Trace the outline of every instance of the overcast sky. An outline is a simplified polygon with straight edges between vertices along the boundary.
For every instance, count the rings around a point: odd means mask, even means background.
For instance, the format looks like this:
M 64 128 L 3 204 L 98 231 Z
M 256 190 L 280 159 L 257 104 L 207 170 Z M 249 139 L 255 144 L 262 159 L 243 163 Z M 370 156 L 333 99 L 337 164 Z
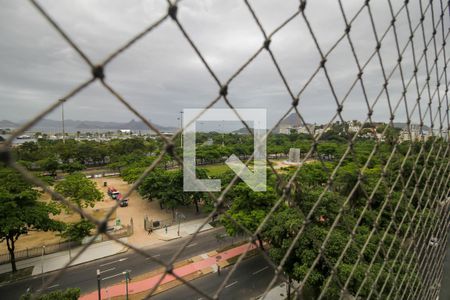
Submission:
M 28 1 L 16 0 L 0 0 L 0 120 L 22 121 L 32 117 L 91 76 L 89 67 L 69 45 Z M 176 125 L 179 111 L 184 108 L 202 108 L 218 95 L 219 88 L 173 21 L 168 18 L 164 23 L 120 55 L 106 67 L 106 80 L 147 118 L 161 125 Z M 167 9 L 167 2 L 163 0 L 136 1 L 86 0 L 70 1 L 37 1 L 94 63 L 101 62 L 112 52 L 163 15 Z M 178 15 L 180 21 L 220 80 L 224 82 L 260 47 L 264 39 L 244 2 L 236 0 L 184 0 L 179 4 Z M 284 114 L 290 106 L 291 100 L 267 52 L 263 51 L 229 86 L 229 99 L 236 108 L 268 108 L 268 123 L 272 124 Z M 293 92 L 298 93 L 319 64 L 320 57 L 304 21 L 300 15 L 275 35 L 270 46 Z M 138 118 L 131 113 L 99 84 L 95 83 L 67 102 L 65 107 L 66 119 L 116 121 L 124 122 Z M 327 52 L 344 31 L 345 26 L 337 0 L 308 1 L 306 14 L 322 49 Z M 326 123 L 334 116 L 336 105 L 322 70 L 301 96 L 299 108 L 308 123 Z M 338 97 L 342 99 L 358 73 L 348 42 L 345 38 L 328 57 L 327 66 Z M 274 1 L 258 0 L 251 3 L 266 32 L 270 33 L 298 9 L 298 1 Z M 361 64 L 366 63 L 376 44 L 366 8 L 354 22 L 350 33 Z M 383 80 L 379 62 L 376 56 L 368 64 L 363 75 L 369 99 L 372 103 L 382 87 Z M 344 104 L 343 118 L 364 120 L 368 110 L 358 84 Z M 387 29 L 391 18 L 387 0 L 378 0 L 371 3 L 379 37 Z M 382 43 L 381 54 L 386 71 L 390 73 L 398 58 L 392 29 Z M 410 34 L 405 9 L 396 21 L 399 44 L 403 48 Z M 402 89 L 400 73 L 397 69 L 388 85 L 392 103 L 398 103 Z M 384 94 L 374 109 L 374 120 L 387 121 L 389 114 Z M 409 47 L 402 59 L 402 68 L 406 79 L 412 76 L 412 52 Z M 344 0 L 344 9 L 350 20 L 364 1 Z M 420 16 L 418 1 L 411 1 L 410 10 L 413 27 L 418 23 Z M 424 47 L 421 30 L 417 30 L 414 40 L 418 60 Z M 412 83 L 406 95 L 410 110 L 417 99 L 416 85 Z M 427 38 L 431 38 L 431 8 L 423 21 Z M 423 59 L 418 71 L 420 89 L 426 77 L 425 64 Z M 402 103 L 396 115 L 396 121 L 405 121 L 405 107 Z M 440 25 L 435 39 L 439 50 L 442 43 L 442 33 Z M 440 17 L 440 1 L 434 1 L 435 20 Z M 434 61 L 434 49 L 431 43 L 428 55 L 429 65 Z M 436 89 L 436 74 L 431 72 L 431 93 Z M 449 30 L 448 9 L 444 18 L 444 29 Z M 404 1 L 392 1 L 396 12 Z M 439 73 L 443 66 L 443 54 L 438 59 Z M 59 119 L 57 110 L 46 118 Z M 419 114 L 417 108 L 412 119 L 417 122 Z M 424 91 L 424 102 L 429 102 L 428 93 Z M 445 82 L 441 81 L 441 96 L 445 88 Z M 222 102 L 215 107 L 225 107 Z

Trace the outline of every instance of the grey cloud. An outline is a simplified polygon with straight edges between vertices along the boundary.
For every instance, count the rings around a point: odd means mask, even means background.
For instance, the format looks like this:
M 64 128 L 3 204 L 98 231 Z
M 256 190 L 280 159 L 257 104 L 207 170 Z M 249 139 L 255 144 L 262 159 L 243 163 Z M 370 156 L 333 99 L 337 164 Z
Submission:
M 68 45 L 29 2 L 2 0 L 0 14 L 0 118 L 18 121 L 30 118 L 91 76 L 89 68 L 73 49 Z M 204 107 L 217 97 L 219 88 L 173 21 L 169 19 L 106 66 L 106 80 L 146 117 L 162 125 L 176 125 L 179 111 L 183 108 Z M 95 63 L 101 62 L 112 52 L 164 14 L 167 8 L 165 1 L 53 1 L 39 1 L 48 13 L 86 54 Z M 264 38 L 243 1 L 201 1 L 185 0 L 180 2 L 178 15 L 181 23 L 219 79 L 224 82 L 261 47 Z M 268 53 L 264 50 L 229 86 L 229 99 L 237 107 L 264 107 L 268 109 L 269 124 L 274 124 L 290 107 L 291 99 Z M 320 63 L 320 55 L 301 15 L 295 19 L 272 37 L 271 48 L 288 83 L 294 94 L 298 93 Z M 66 103 L 67 118 L 86 120 L 105 120 L 128 121 L 135 117 L 96 83 Z M 308 1 L 306 13 L 321 48 L 325 53 L 344 32 L 345 26 L 337 1 Z M 321 123 L 329 121 L 336 111 L 336 105 L 322 70 L 300 98 L 300 110 L 307 121 Z M 345 39 L 328 57 L 327 68 L 340 101 L 356 77 L 358 71 L 348 43 Z M 298 1 L 264 1 L 251 1 L 256 14 L 268 35 L 298 9 Z M 350 34 L 361 65 L 366 62 L 376 45 L 367 10 L 363 10 L 353 24 Z M 363 75 L 370 104 L 382 88 L 383 80 L 378 59 L 374 57 L 368 64 Z M 362 120 L 366 117 L 367 109 L 359 83 L 346 101 L 343 114 L 345 118 Z M 380 36 L 389 25 L 391 19 L 387 1 L 372 1 L 371 6 L 377 32 Z M 387 74 L 394 68 L 398 56 L 394 37 L 391 31 L 382 43 L 381 54 Z M 409 38 L 409 29 L 404 9 L 395 23 L 401 49 Z M 383 95 L 375 107 L 374 119 L 384 121 L 389 117 L 386 95 Z M 396 103 L 400 98 L 402 89 L 400 73 L 396 71 L 388 86 Z M 402 65 L 406 80 L 410 78 L 414 69 L 411 50 L 406 51 Z M 343 1 L 345 14 L 350 20 L 364 2 L 363 1 Z M 414 0 L 409 7 L 412 24 L 416 25 L 420 17 L 420 7 Z M 408 89 L 408 105 L 412 107 L 416 100 L 416 87 L 413 83 Z M 428 10 L 425 22 L 427 39 L 431 37 L 431 11 Z M 421 32 L 417 31 L 414 42 L 418 52 L 424 48 Z M 422 85 L 426 76 L 424 60 L 419 66 L 418 77 Z M 399 107 L 397 117 L 400 122 L 405 119 L 405 108 Z M 404 2 L 393 1 L 395 12 Z M 430 84 L 435 87 L 437 80 L 433 72 Z M 432 63 L 435 53 L 430 50 L 427 57 Z M 444 65 L 442 56 L 438 61 L 439 69 Z M 436 38 L 438 46 L 442 39 L 438 33 Z M 58 118 L 58 112 L 54 112 L 49 118 Z M 444 19 L 444 28 L 448 28 L 448 19 Z M 435 3 L 435 12 L 440 10 L 439 4 Z M 226 107 L 223 102 L 215 107 Z M 437 103 L 431 110 L 436 111 Z M 416 111 L 414 118 L 419 119 Z

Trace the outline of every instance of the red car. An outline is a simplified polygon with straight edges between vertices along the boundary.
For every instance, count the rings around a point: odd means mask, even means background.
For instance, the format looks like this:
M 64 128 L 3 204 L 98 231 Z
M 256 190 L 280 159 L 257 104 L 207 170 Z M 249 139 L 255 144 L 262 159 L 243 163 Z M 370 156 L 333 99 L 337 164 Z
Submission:
M 112 195 L 113 192 L 117 192 L 117 190 L 113 187 L 108 187 L 108 188 L 107 192 L 109 196 L 113 196 Z

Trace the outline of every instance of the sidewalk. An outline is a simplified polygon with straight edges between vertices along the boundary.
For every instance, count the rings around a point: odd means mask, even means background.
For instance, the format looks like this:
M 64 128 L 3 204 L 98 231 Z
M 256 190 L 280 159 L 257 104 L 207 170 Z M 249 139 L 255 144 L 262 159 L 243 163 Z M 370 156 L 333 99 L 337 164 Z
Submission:
M 32 276 L 61 269 L 70 261 L 70 258 L 76 256 L 81 250 L 83 246 L 80 246 L 73 249 L 59 252 L 42 256 L 44 257 L 36 257 L 20 261 L 17 262 L 17 268 L 20 269 L 33 266 Z M 71 266 L 77 265 L 123 252 L 128 249 L 114 241 L 104 241 L 106 242 L 95 243 L 88 247 L 81 255 L 78 259 L 72 262 Z M 12 271 L 11 270 L 11 264 L 0 265 L 0 274 Z M 121 238 L 120 240 L 127 242 L 127 238 Z
M 198 220 L 187 221 L 189 222 L 180 223 L 180 226 L 176 225 L 168 226 L 167 229 L 165 228 L 154 230 L 152 234 L 156 236 L 158 239 L 162 240 L 167 241 L 183 237 L 194 234 L 203 223 L 206 219 L 196 219 Z M 199 231 L 201 232 L 215 228 L 208 223 Z M 179 235 L 178 232 L 178 227 L 179 229 Z
M 242 254 L 248 249 L 253 249 L 256 247 L 252 244 L 246 244 L 218 253 L 216 252 L 208 254 L 204 254 L 197 256 L 192 259 L 194 262 L 174 269 L 173 272 L 180 277 L 185 277 L 199 272 L 205 274 L 212 272 L 217 272 L 218 265 L 223 266 L 228 264 L 228 260 L 236 257 Z M 136 294 L 148 291 L 154 287 L 161 278 L 162 274 L 160 274 L 138 281 L 132 281 L 128 284 L 129 294 Z M 102 298 L 108 299 L 109 298 L 123 296 L 126 294 L 125 282 L 108 288 L 101 289 Z M 98 300 L 98 292 L 95 291 L 82 296 L 78 300 Z M 176 277 L 167 274 L 158 286 L 161 287 L 166 284 L 176 282 Z
M 285 282 L 282 283 L 277 285 L 270 290 L 264 298 L 264 299 L 269 300 L 283 300 L 287 298 L 287 287 Z M 262 299 L 262 296 L 260 296 L 255 299 Z
M 131 236 L 126 238 L 119 239 L 126 242 L 130 239 L 139 240 L 139 243 L 130 243 L 137 247 L 143 248 L 157 244 L 159 239 L 161 243 L 193 234 L 203 223 L 205 219 L 198 219 L 180 224 L 180 231 L 178 236 L 178 224 L 167 227 L 167 234 L 165 228 L 154 230 L 149 240 L 146 232 L 143 236 Z M 82 245 L 73 249 L 46 255 L 23 260 L 17 262 L 17 268 L 21 269 L 29 267 L 33 267 L 32 276 L 61 269 L 69 262 L 70 258 L 75 256 L 82 248 Z M 120 253 L 125 252 L 128 248 L 121 245 L 113 241 L 106 241 L 93 244 L 75 261 L 70 266 L 81 264 Z M 11 265 L 8 263 L 0 265 L 0 274 L 4 273 L 11 272 Z M 201 232 L 215 228 L 207 224 L 199 231 Z

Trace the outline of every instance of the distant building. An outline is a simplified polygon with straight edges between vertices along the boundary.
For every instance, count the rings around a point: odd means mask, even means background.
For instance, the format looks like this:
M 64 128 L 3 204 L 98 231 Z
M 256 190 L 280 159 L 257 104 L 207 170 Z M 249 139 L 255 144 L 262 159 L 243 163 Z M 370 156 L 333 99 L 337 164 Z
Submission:
M 212 138 L 208 138 L 203 144 L 203 145 L 208 146 L 210 146 L 214 144 L 214 143 Z
M 314 135 L 315 133 L 316 126 L 313 124 L 308 124 L 305 126 L 300 126 L 297 128 L 296 129 L 297 133 L 306 134 L 310 134 Z
M 315 135 L 320 135 L 324 133 L 326 131 L 322 128 L 318 128 L 316 129 L 315 130 Z
M 348 127 L 348 132 L 350 133 L 354 133 L 358 132 L 361 128 L 361 123 L 359 121 L 355 120 L 351 121 L 346 122 Z
M 376 136 L 379 141 L 384 142 L 385 140 L 385 138 L 383 134 L 381 133 L 376 133 Z
M 349 125 L 348 130 L 350 132 L 354 133 L 358 132 L 361 128 L 360 126 L 356 125 L 357 126 L 353 125 Z
M 408 127 L 403 128 L 400 133 L 399 137 L 400 141 L 417 141 L 426 140 L 430 137 L 432 136 L 431 131 L 429 132 L 425 130 L 418 125 L 414 124 L 411 124 L 408 130 Z
M 292 129 L 293 129 L 291 125 L 289 124 L 283 124 L 283 123 L 279 125 L 279 133 L 282 134 L 290 134 Z
M 308 124 L 305 126 L 301 125 L 299 126 L 295 126 L 288 124 L 280 124 L 279 127 L 279 133 L 282 134 L 289 134 L 293 133 L 306 134 L 314 134 L 315 132 L 315 127 L 317 127 L 313 124 Z

